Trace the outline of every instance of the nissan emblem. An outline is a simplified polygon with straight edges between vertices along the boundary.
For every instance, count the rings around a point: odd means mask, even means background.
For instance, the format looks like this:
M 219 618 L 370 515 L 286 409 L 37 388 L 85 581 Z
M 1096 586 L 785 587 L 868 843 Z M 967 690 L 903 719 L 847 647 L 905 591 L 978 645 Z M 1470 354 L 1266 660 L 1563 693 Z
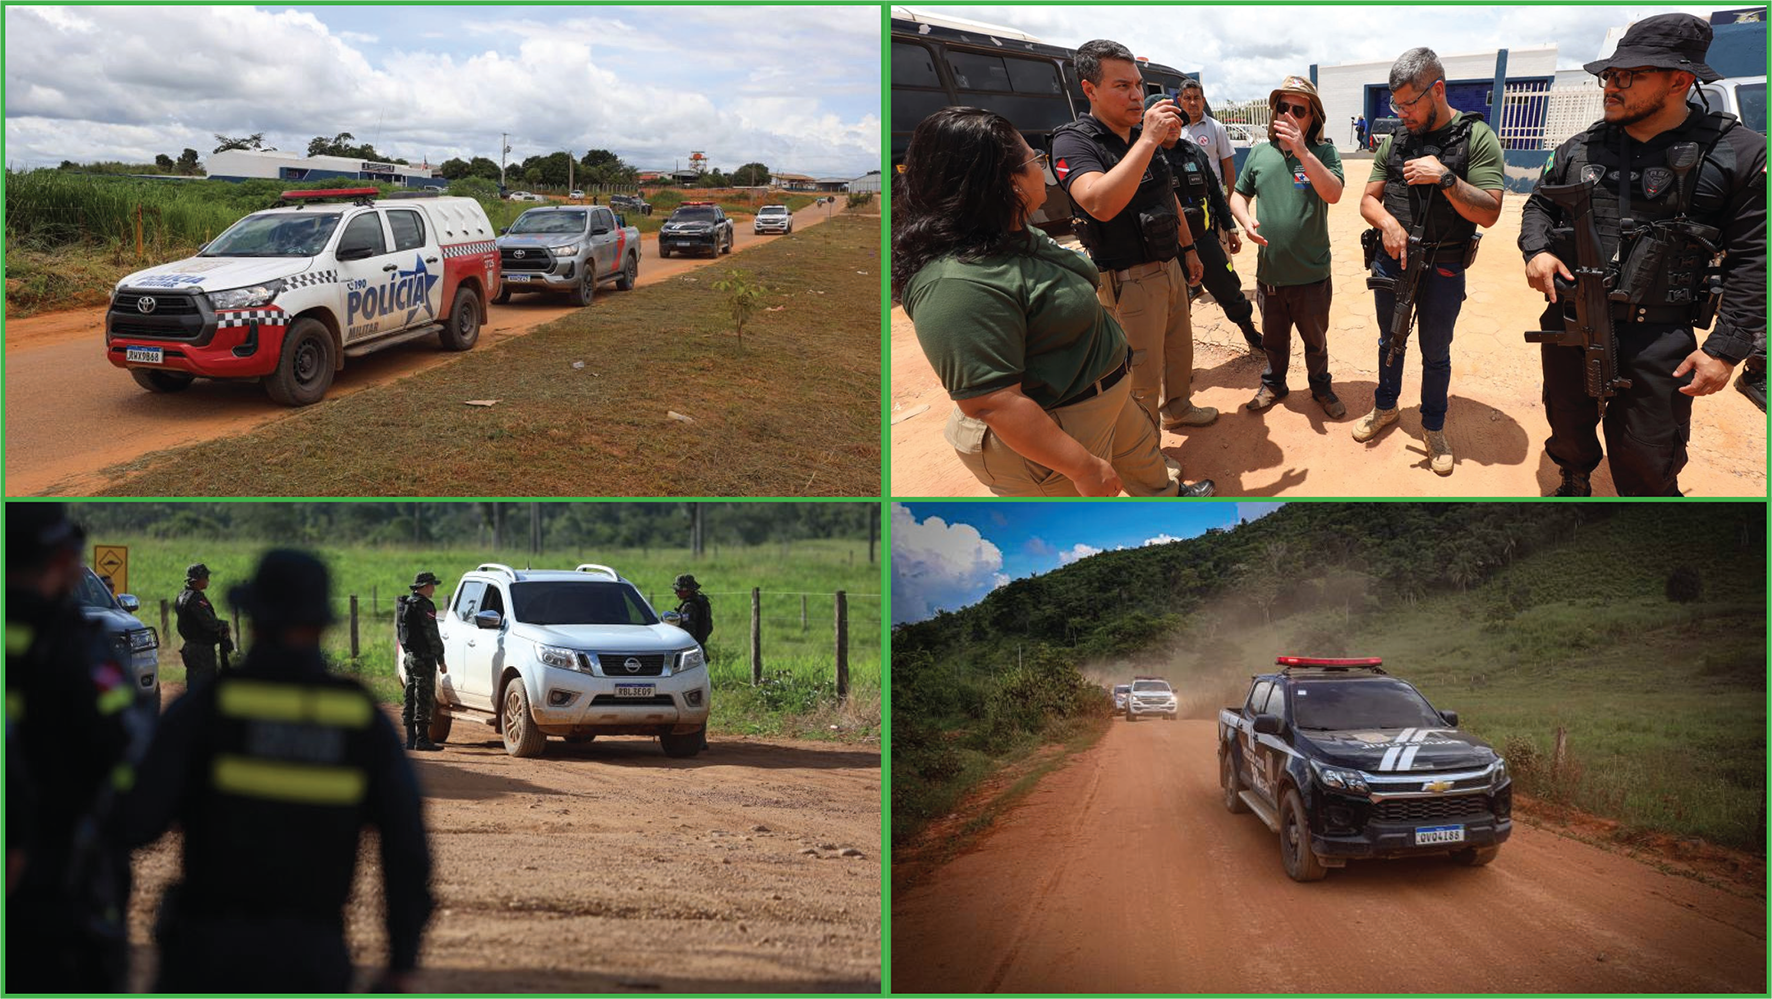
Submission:
M 151 296 L 145 296 L 138 299 L 137 308 L 140 313 L 145 314 L 150 314 L 154 312 L 157 307 L 157 300 Z
M 625 660 L 624 667 L 629 673 L 638 673 L 642 667 L 641 662 L 636 658 L 630 657 Z

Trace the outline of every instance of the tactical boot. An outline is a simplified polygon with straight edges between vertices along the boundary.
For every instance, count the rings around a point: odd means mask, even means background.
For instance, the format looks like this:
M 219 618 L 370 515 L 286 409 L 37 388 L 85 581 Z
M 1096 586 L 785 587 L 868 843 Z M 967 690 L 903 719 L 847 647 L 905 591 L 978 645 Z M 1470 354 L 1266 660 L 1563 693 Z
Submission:
M 419 751 L 426 751 L 428 752 L 441 751 L 443 747 L 430 741 L 426 735 L 419 735 L 413 748 Z
M 1259 412 L 1267 409 L 1289 394 L 1289 389 L 1275 390 L 1264 383 L 1259 389 L 1256 395 L 1246 404 L 1246 408 L 1253 412 Z
M 1194 406 L 1190 404 L 1188 410 L 1181 416 L 1173 419 L 1167 418 L 1162 421 L 1162 428 L 1167 431 L 1174 431 L 1186 428 L 1207 426 L 1214 422 L 1219 414 L 1215 408 Z
M 405 726 L 406 734 L 405 749 L 410 750 L 415 750 L 417 737 L 415 725 L 409 723 Z
M 1764 413 L 1766 409 L 1766 373 L 1762 371 L 1752 371 L 1744 369 L 1736 380 L 1735 385 L 1738 391 L 1745 395 Z
M 1178 497 L 1183 498 L 1211 497 L 1215 492 L 1215 485 L 1212 479 L 1202 479 L 1192 484 L 1182 482 L 1178 483 L 1179 487 Z
M 1346 407 L 1331 390 L 1322 394 L 1313 394 L 1315 399 L 1331 419 L 1340 419 L 1346 415 Z
M 1352 429 L 1352 438 L 1359 442 L 1371 441 L 1384 427 L 1397 422 L 1400 411 L 1395 407 L 1385 409 L 1375 408 L 1359 420 Z
M 1425 436 L 1430 458 L 1430 465 L 1433 471 L 1442 476 L 1449 476 L 1453 471 L 1454 457 L 1443 431 L 1427 431 Z
M 1552 495 L 1559 497 L 1590 497 L 1592 493 L 1589 474 L 1578 472 L 1568 469 L 1561 469 L 1561 483 Z

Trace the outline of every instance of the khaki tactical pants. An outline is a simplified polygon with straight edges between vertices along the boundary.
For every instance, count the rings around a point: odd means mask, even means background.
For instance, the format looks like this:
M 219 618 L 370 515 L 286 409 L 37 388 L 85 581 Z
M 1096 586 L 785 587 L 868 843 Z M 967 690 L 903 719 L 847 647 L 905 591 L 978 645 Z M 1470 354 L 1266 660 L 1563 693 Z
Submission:
M 1156 420 L 1131 398 L 1130 378 L 1123 378 L 1104 393 L 1048 412 L 1061 429 L 1094 455 L 1109 461 L 1121 478 L 1125 492 L 1134 496 L 1175 496 L 1180 492 L 1159 451 Z M 957 407 L 951 413 L 945 437 L 955 447 L 963 464 L 997 496 L 1079 496 L 1073 482 L 1062 474 L 1023 457 L 1000 440 L 983 422 L 963 415 Z
M 1155 419 L 1176 420 L 1190 410 L 1193 347 L 1186 278 L 1178 259 L 1148 263 L 1122 271 L 1102 273 L 1097 298 L 1122 326 L 1131 347 L 1132 398 Z

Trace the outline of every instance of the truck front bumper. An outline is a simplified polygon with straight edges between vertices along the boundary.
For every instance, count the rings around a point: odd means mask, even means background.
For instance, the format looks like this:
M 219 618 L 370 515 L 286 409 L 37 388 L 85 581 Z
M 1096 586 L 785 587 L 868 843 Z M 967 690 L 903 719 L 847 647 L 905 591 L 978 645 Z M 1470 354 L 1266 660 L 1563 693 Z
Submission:
M 556 668 L 545 669 L 539 678 L 543 689 L 532 699 L 531 712 L 538 728 L 547 735 L 688 733 L 705 725 L 709 714 L 711 691 L 706 667 L 680 674 L 629 679 L 594 676 Z
M 107 360 L 116 367 L 179 371 L 198 376 L 216 378 L 260 378 L 275 371 L 290 316 L 274 306 L 269 308 L 212 312 L 155 320 L 110 310 L 106 317 Z

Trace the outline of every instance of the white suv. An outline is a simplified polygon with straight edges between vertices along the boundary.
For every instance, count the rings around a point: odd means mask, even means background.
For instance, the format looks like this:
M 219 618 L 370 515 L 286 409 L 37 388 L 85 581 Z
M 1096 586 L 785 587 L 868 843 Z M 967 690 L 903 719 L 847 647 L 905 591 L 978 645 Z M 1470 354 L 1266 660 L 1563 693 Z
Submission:
M 548 736 L 560 736 L 571 742 L 587 742 L 599 735 L 656 735 L 667 757 L 692 758 L 704 745 L 711 690 L 702 650 L 686 631 L 662 621 L 635 586 L 609 567 L 586 563 L 573 570 L 520 570 L 489 562 L 464 575 L 446 606 L 439 605 L 437 617 L 448 672 L 439 675 L 430 738 L 439 744 L 447 738 L 454 715 L 474 716 L 502 733 L 507 752 L 518 757 L 541 756 Z M 396 637 L 396 661 L 401 683 L 405 683 L 404 658 Z
M 1126 719 L 1134 722 L 1140 715 L 1153 714 L 1165 715 L 1170 721 L 1177 718 L 1177 701 L 1173 690 L 1167 681 L 1160 678 L 1136 677 L 1127 696 Z
M 785 205 L 769 205 L 761 208 L 754 217 L 754 234 L 761 234 L 766 232 L 791 233 L 793 221 L 792 216 Z

